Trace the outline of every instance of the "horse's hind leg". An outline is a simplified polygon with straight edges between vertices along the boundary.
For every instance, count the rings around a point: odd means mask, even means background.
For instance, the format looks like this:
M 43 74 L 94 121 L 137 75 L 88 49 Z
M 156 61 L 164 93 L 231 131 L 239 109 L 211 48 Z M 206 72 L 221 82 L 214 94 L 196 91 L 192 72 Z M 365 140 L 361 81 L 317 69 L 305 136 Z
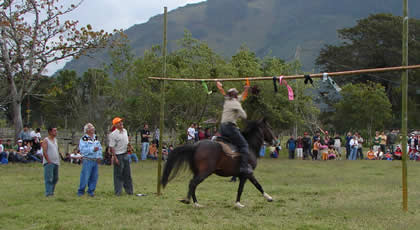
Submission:
M 245 183 L 247 179 L 247 177 L 243 176 L 241 176 L 239 177 L 240 181 L 237 193 L 237 197 L 235 205 L 236 207 L 241 208 L 246 207 L 240 203 L 240 199 L 242 194 Z
M 190 202 L 191 196 L 192 198 L 195 206 L 199 207 L 202 206 L 198 204 L 195 192 L 197 186 L 211 174 L 212 173 L 203 173 L 199 174 L 195 174 L 193 178 L 190 180 L 188 193 L 186 198 L 180 201 L 187 204 L 191 203 Z
M 206 172 L 204 173 L 202 173 L 196 176 L 191 180 L 189 188 L 191 193 L 190 195 L 191 195 L 195 206 L 198 207 L 202 207 L 200 206 L 202 205 L 198 204 L 195 192 L 198 185 L 206 179 L 212 173 Z
M 273 200 L 273 199 L 269 194 L 265 193 L 262 187 L 254 176 L 255 175 L 250 175 L 248 179 L 252 182 L 257 189 L 262 193 L 265 199 L 267 199 L 268 202 L 272 202 Z

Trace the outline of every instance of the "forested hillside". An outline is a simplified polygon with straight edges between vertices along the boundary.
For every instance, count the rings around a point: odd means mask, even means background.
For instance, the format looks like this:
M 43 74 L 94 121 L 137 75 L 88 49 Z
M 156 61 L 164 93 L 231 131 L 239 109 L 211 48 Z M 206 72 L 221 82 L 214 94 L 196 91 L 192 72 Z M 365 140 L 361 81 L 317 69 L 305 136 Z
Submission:
M 296 57 L 300 59 L 303 65 L 303 70 L 310 71 L 314 69 L 314 61 L 322 47 L 326 44 L 333 44 L 337 42 L 337 29 L 356 25 L 356 20 L 377 13 L 391 13 L 395 15 L 402 15 L 402 2 L 393 0 L 316 0 L 297 0 L 293 1 L 279 0 L 209 0 L 204 2 L 185 6 L 169 12 L 168 19 L 168 47 L 171 52 L 179 48 L 175 41 L 182 38 L 185 30 L 189 30 L 195 38 L 206 41 L 215 52 L 229 59 L 239 48 L 243 43 L 260 57 L 270 54 L 287 61 L 292 60 Z M 135 25 L 125 31 L 130 41 L 130 45 L 136 55 L 143 56 L 144 51 L 162 43 L 162 27 L 163 15 L 154 16 L 146 23 Z M 80 75 L 89 68 L 100 68 L 109 60 L 107 51 L 103 50 L 94 55 L 94 58 L 85 57 L 69 62 L 64 69 L 76 70 Z M 410 17 L 420 17 L 420 1 L 410 1 Z

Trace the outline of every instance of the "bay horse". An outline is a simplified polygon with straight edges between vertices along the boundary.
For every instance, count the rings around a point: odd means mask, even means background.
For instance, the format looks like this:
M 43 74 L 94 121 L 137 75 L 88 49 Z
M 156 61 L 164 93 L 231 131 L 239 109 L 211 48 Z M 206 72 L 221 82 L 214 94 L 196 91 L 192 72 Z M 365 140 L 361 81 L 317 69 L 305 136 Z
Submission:
M 195 192 L 197 186 L 209 176 L 214 173 L 219 176 L 227 177 L 234 176 L 240 177 L 235 206 L 241 208 L 245 206 L 240 203 L 241 196 L 246 180 L 249 179 L 252 183 L 270 203 L 273 199 L 263 189 L 253 174 L 245 176 L 239 173 L 239 157 L 233 157 L 228 155 L 224 150 L 223 144 L 216 141 L 204 140 L 193 144 L 188 144 L 175 148 L 169 155 L 165 165 L 161 181 L 164 188 L 171 179 L 175 178 L 180 169 L 187 167 L 192 171 L 193 177 L 190 181 L 186 199 L 179 200 L 184 203 L 189 204 L 192 196 L 195 207 L 202 207 L 198 204 Z M 271 143 L 275 142 L 275 137 L 269 125 L 265 119 L 255 121 L 248 121 L 247 126 L 242 133 L 244 137 L 248 142 L 249 148 L 249 163 L 254 170 L 257 165 L 257 159 L 259 156 L 260 149 L 264 141 Z

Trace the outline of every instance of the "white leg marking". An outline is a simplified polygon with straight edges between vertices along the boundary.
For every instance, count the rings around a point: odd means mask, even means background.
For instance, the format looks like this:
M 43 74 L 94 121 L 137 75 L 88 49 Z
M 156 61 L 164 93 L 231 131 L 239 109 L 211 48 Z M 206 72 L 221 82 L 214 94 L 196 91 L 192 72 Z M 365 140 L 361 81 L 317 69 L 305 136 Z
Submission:
M 268 194 L 264 192 L 264 197 L 268 200 L 266 201 L 272 202 L 273 200 L 273 198 Z
M 195 201 L 194 206 L 198 208 L 202 208 L 203 206 L 196 202 Z
M 239 208 L 243 208 L 246 207 L 239 202 L 236 202 L 235 205 L 235 207 Z

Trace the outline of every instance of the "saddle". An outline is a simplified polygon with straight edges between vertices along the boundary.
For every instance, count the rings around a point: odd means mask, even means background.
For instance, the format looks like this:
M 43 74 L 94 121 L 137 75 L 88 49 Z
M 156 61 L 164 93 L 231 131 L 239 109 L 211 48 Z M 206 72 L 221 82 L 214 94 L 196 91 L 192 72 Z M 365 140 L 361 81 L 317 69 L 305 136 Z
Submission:
M 217 137 L 212 141 L 214 141 L 220 144 L 224 153 L 227 154 L 225 155 L 232 158 L 232 159 L 240 156 L 240 154 L 238 151 L 238 147 L 233 144 L 229 138 L 220 136 L 218 137 Z

